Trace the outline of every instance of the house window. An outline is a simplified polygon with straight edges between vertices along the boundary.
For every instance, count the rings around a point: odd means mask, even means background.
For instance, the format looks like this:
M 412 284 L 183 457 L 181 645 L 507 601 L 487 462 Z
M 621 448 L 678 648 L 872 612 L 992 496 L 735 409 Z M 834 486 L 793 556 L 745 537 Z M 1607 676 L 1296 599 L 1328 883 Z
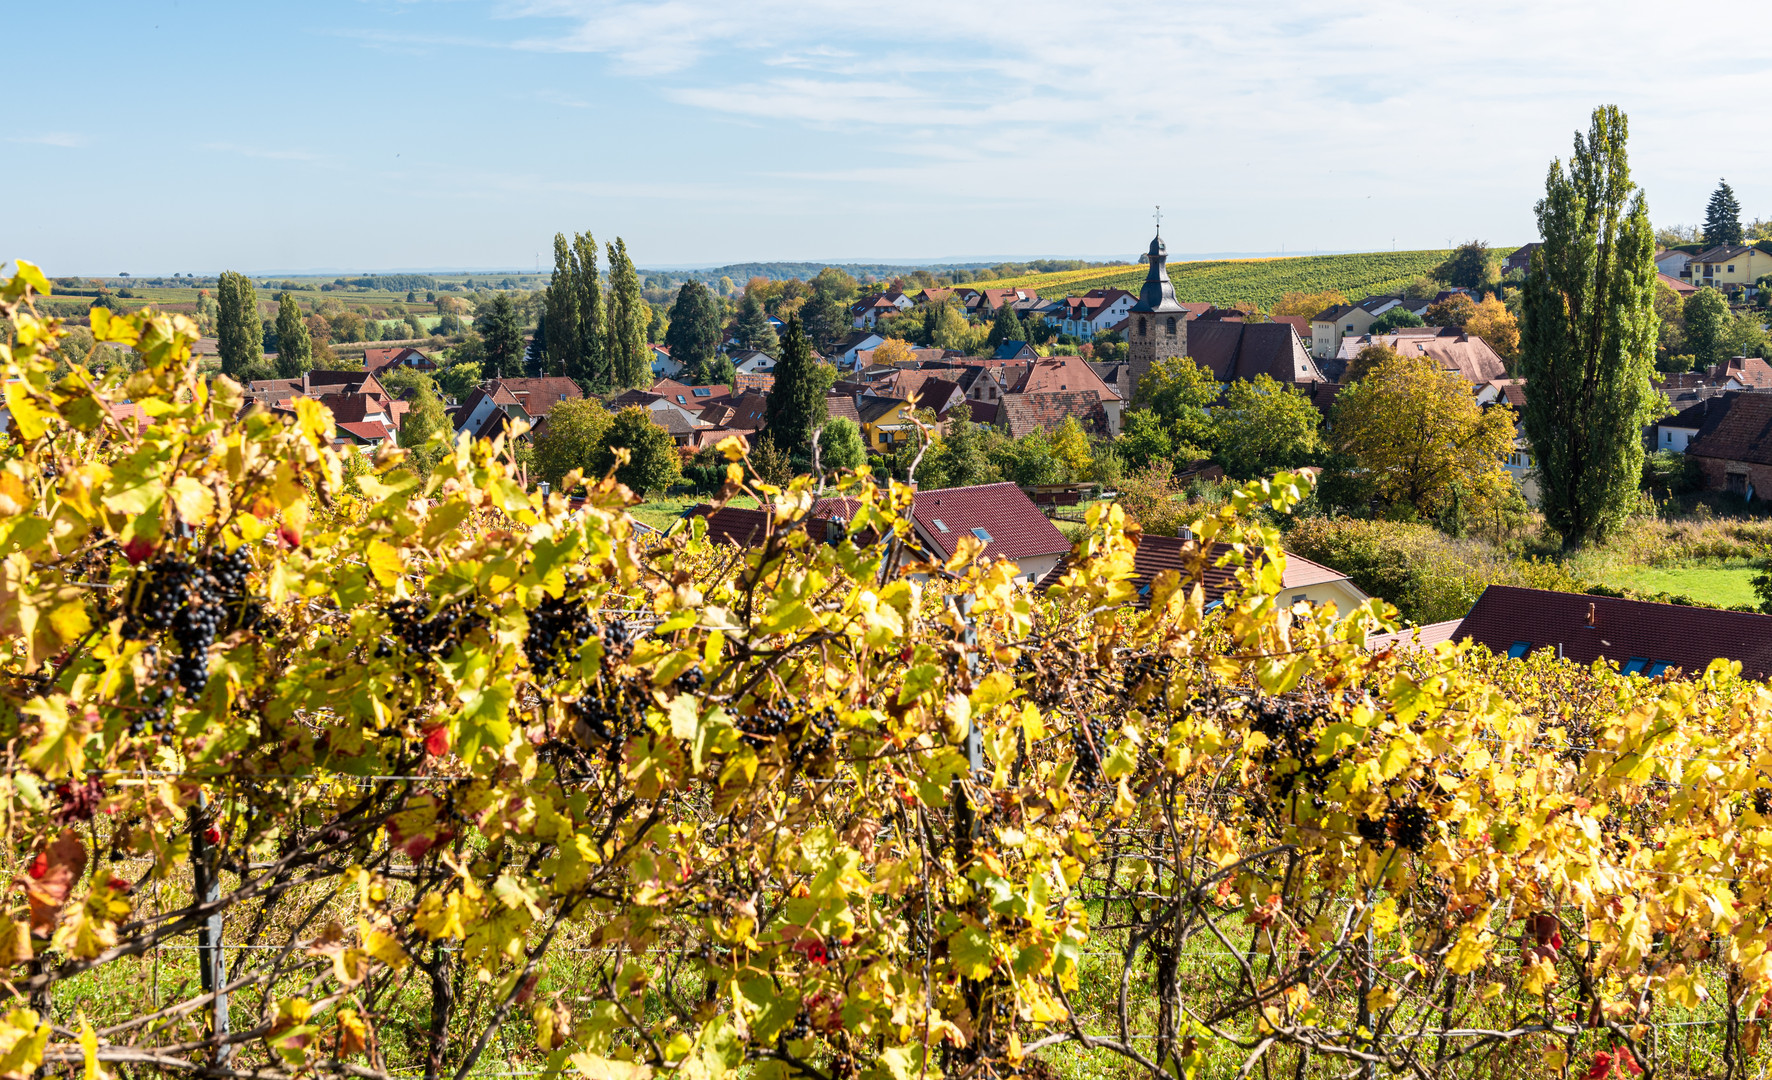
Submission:
M 943 520 L 939 519 L 933 519 L 933 523 L 938 531 L 945 533 L 950 531 Z
M 1147 331 L 1145 318 L 1141 317 L 1138 321 L 1137 327 L 1138 327 L 1137 331 L 1140 336 L 1144 336 Z
M 969 530 L 976 538 L 987 543 L 992 542 L 992 536 L 987 530 L 981 527 L 974 527 Z
M 1295 605 L 1297 604 L 1306 602 L 1307 598 L 1306 594 L 1297 594 L 1291 597 L 1291 603 Z
M 1727 266 L 1727 272 L 1732 273 L 1735 271 L 1735 267 L 1732 263 Z
M 1653 660 L 1645 673 L 1646 677 L 1653 678 L 1657 677 L 1673 666 L 1670 661 L 1662 660 Z
M 1507 657 L 1517 659 L 1526 656 L 1529 652 L 1532 644 L 1528 641 L 1518 641 L 1511 644 L 1507 651 Z
M 1347 324 L 1346 328 L 1346 332 L 1351 333 L 1354 331 L 1354 324 Z
M 1174 317 L 1169 317 L 1167 320 L 1167 324 L 1166 328 L 1168 336 L 1173 336 L 1176 332 L 1176 321 Z
M 697 397 L 707 397 L 711 396 L 711 389 L 704 387 L 697 387 L 692 390 L 693 395 Z
M 1636 657 L 1631 657 L 1623 669 L 1623 673 L 1627 675 L 1635 675 L 1642 674 L 1649 663 L 1648 658 Z

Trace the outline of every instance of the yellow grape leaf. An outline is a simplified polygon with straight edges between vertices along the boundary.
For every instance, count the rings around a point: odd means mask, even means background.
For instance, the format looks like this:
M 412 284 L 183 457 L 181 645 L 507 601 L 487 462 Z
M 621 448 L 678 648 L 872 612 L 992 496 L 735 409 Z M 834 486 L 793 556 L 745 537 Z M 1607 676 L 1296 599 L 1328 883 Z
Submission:
M 0 1080 L 29 1080 L 41 1065 L 45 1048 L 51 1032 L 50 1023 L 40 1021 L 37 1013 L 28 1009 L 15 1009 L 0 1019 Z
M 393 589 L 404 569 L 402 560 L 398 550 L 381 539 L 377 538 L 370 541 L 367 550 L 366 561 L 377 581 L 385 588 Z
M 653 1072 L 649 1065 L 606 1058 L 586 1052 L 579 1052 L 570 1056 L 569 1060 L 586 1080 L 649 1080 Z
M 1533 955 L 1530 960 L 1523 974 L 1521 985 L 1525 993 L 1532 997 L 1542 997 L 1549 987 L 1554 986 L 1558 978 L 1555 966 L 1548 958 L 1541 955 Z
M 1446 962 L 1448 969 L 1459 975 L 1467 974 L 1483 964 L 1488 953 L 1491 935 L 1478 923 L 1470 923 L 1461 928 L 1457 941 L 1447 956 Z

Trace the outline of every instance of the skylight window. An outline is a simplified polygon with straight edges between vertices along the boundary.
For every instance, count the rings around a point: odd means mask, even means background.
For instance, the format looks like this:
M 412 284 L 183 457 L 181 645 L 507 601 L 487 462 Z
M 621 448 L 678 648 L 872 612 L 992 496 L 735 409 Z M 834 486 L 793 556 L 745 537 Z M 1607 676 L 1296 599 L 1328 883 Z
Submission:
M 1517 641 L 1510 646 L 1507 652 L 1509 658 L 1519 659 L 1527 655 L 1532 647 L 1530 641 Z
M 693 395 L 697 397 L 707 397 L 711 396 L 711 389 L 704 387 L 697 387 L 692 390 Z
M 1649 658 L 1631 657 L 1623 669 L 1623 673 L 1627 675 L 1634 675 L 1643 674 L 1649 663 Z
M 947 525 L 940 519 L 934 519 L 933 522 L 938 531 L 945 533 L 950 531 Z
M 680 404 L 686 404 L 686 398 L 682 395 L 675 395 L 676 401 Z
M 973 535 L 982 541 L 988 543 L 992 542 L 992 537 L 983 527 L 975 527 L 969 530 Z
M 1653 678 L 1658 677 L 1670 668 L 1674 666 L 1671 661 L 1661 660 L 1654 660 L 1650 664 L 1645 673 L 1646 677 Z

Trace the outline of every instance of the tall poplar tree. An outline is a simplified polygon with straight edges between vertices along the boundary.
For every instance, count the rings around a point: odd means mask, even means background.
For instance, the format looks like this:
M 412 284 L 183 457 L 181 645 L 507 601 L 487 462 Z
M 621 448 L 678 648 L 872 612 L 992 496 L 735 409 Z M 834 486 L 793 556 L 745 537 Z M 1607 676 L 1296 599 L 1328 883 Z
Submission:
M 263 360 L 263 328 L 254 288 L 249 278 L 236 272 L 226 270 L 219 276 L 217 292 L 217 347 L 223 373 L 232 376 Z
M 638 387 L 651 384 L 648 375 L 649 365 L 645 337 L 649 317 L 645 310 L 637 271 L 627 251 L 624 240 L 619 237 L 613 245 L 607 245 L 610 281 L 608 323 L 606 338 L 607 363 L 613 387 Z
M 1546 195 L 1535 207 L 1543 246 L 1536 250 L 1525 286 L 1520 369 L 1528 388 L 1522 423 L 1537 460 L 1546 523 L 1561 533 L 1566 550 L 1603 539 L 1622 522 L 1635 501 L 1645 452 L 1641 430 L 1656 417 L 1659 400 L 1651 382 L 1658 324 L 1653 304 L 1657 278 L 1654 235 L 1643 195 L 1630 179 L 1626 149 L 1628 120 L 1615 105 L 1595 109 L 1587 138 L 1577 132 L 1567 172 L 1555 159 L 1548 173 Z
M 277 371 L 280 378 L 296 378 L 312 367 L 312 340 L 298 303 L 289 292 L 280 295 L 276 328 L 278 343 Z
M 789 317 L 781 336 L 781 355 L 773 370 L 774 382 L 766 407 L 766 426 L 769 437 L 776 447 L 791 455 L 810 455 L 810 433 L 821 427 L 828 413 L 826 398 L 829 381 L 821 376 L 817 362 L 813 360 L 811 344 L 796 314 Z
M 606 360 L 602 293 L 596 241 L 590 233 L 577 234 L 572 243 L 572 282 L 577 301 L 577 346 L 572 354 L 576 361 L 576 367 L 569 367 L 565 374 L 597 390 L 606 390 L 612 386 Z
M 1743 229 L 1740 219 L 1740 206 L 1730 185 L 1721 179 L 1708 204 L 1704 232 L 1705 242 L 1710 245 L 1740 245 L 1743 241 Z
M 580 368 L 579 302 L 575 263 L 571 245 L 563 233 L 557 233 L 554 239 L 554 271 L 544 295 L 546 334 L 546 369 L 548 374 L 558 376 L 575 374 Z

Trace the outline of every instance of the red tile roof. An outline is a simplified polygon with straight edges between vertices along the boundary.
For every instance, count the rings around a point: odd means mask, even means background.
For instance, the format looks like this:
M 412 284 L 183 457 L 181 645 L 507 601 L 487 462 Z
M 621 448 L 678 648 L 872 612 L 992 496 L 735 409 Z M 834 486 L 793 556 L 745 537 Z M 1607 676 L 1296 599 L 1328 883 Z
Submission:
M 1746 391 L 1731 391 L 1704 402 L 1702 425 L 1686 449 L 1687 455 L 1760 464 L 1772 464 L 1772 394 Z
M 1186 332 L 1187 355 L 1198 364 L 1212 372 L 1223 383 L 1252 378 L 1263 373 L 1283 384 L 1307 383 L 1326 381 L 1297 334 L 1290 325 L 1283 323 L 1251 323 L 1215 320 L 1189 320 Z
M 1404 629 L 1390 633 L 1369 635 L 1366 640 L 1367 651 L 1378 652 L 1388 647 L 1405 649 L 1426 648 L 1453 639 L 1457 636 L 1462 620 L 1454 619 Z
M 1014 483 L 1002 483 L 916 492 L 913 500 L 912 517 L 918 527 L 919 536 L 934 543 L 939 558 L 951 557 L 962 536 L 973 535 L 973 529 L 982 529 L 989 537 L 981 557 L 985 559 L 1005 558 L 1010 560 L 1069 552 L 1070 542 Z M 854 513 L 854 502 L 843 498 L 826 498 L 813 505 L 812 517 L 849 519 Z
M 1625 665 L 1634 659 L 1666 663 L 1696 675 L 1717 657 L 1740 661 L 1745 675 L 1762 679 L 1772 672 L 1772 615 L 1644 602 L 1602 596 L 1490 585 L 1462 621 L 1457 637 L 1473 641 L 1504 655 L 1519 642 L 1531 649 L 1561 647 L 1566 658 L 1586 665 L 1601 657 Z

